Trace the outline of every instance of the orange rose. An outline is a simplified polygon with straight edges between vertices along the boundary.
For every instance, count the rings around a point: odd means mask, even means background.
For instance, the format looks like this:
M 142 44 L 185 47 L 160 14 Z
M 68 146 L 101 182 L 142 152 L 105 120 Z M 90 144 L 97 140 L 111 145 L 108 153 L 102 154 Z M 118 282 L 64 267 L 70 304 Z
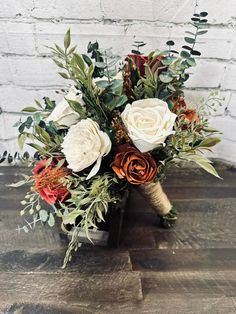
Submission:
M 157 173 L 158 169 L 155 161 L 150 153 L 142 153 L 133 147 L 127 144 L 125 144 L 120 146 L 120 150 L 121 152 L 116 155 L 114 161 L 111 166 L 114 171 L 120 179 L 126 178 L 128 182 L 132 184 L 137 185 L 153 181 Z
M 172 112 L 177 113 L 182 109 L 185 109 L 186 108 L 186 104 L 184 98 L 179 96 L 180 97 L 176 98 L 172 101 L 174 106 L 172 110 Z
M 200 118 L 195 109 L 186 109 L 186 110 L 182 115 L 181 113 L 180 118 L 184 120 L 187 123 L 198 123 L 200 122 Z

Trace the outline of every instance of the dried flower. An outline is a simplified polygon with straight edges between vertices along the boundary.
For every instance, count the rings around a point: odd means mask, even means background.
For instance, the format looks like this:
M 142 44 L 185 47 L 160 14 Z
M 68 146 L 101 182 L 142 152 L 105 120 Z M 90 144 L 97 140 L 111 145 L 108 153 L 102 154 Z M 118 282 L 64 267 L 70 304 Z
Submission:
M 150 153 L 142 153 L 133 147 L 128 144 L 120 145 L 120 153 L 116 154 L 115 159 L 111 166 L 114 171 L 120 179 L 126 178 L 128 182 L 132 184 L 137 185 L 153 181 L 157 173 L 158 169 L 155 161 Z
M 50 204 L 54 204 L 58 201 L 63 202 L 69 193 L 68 189 L 64 186 L 61 179 L 65 177 L 69 172 L 67 168 L 65 167 L 58 168 L 53 162 L 47 167 L 46 166 L 47 161 L 48 160 L 44 159 L 36 165 L 33 171 L 34 175 L 34 185 L 33 189 L 38 192 L 45 201 Z

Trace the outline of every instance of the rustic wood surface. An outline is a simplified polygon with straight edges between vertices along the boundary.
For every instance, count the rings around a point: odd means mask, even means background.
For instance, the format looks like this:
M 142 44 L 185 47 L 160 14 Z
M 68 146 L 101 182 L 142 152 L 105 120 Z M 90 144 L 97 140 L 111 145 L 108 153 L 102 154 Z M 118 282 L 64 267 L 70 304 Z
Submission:
M 29 170 L 17 167 L 0 167 L 0 314 L 46 314 L 107 313 L 204 314 L 232 314 L 236 312 L 236 170 L 220 163 L 217 168 L 224 181 L 214 178 L 195 167 L 190 169 L 180 168 L 171 170 L 163 186 L 179 211 L 179 221 L 174 229 L 160 229 L 157 216 L 134 189 L 130 198 L 124 221 L 121 243 L 120 249 L 110 249 L 84 245 L 76 254 L 72 262 L 65 270 L 60 269 L 68 240 L 61 235 L 58 229 L 40 226 L 28 234 L 16 232 L 17 225 L 22 225 L 23 221 L 19 214 L 20 202 L 27 188 L 14 189 L 5 185 L 20 179 L 20 174 Z

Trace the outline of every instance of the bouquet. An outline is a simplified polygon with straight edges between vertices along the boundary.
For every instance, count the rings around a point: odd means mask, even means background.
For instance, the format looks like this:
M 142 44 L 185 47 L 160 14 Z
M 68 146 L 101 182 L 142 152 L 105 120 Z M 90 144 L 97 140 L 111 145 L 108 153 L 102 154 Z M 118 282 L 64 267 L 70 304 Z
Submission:
M 53 60 L 60 69 L 59 75 L 69 82 L 60 103 L 56 103 L 45 96 L 43 104 L 37 101 L 35 107 L 26 107 L 23 111 L 30 114 L 26 120 L 18 123 L 20 148 L 26 143 L 36 150 L 34 158 L 27 158 L 33 168 L 32 175 L 26 176 L 17 186 L 27 183 L 32 186 L 21 203 L 24 207 L 21 211 L 21 215 L 31 215 L 33 221 L 18 229 L 27 232 L 39 222 L 51 226 L 55 226 L 55 219 L 60 220 L 62 231 L 73 233 L 64 262 L 64 267 L 71 258 L 71 253 L 80 246 L 78 233 L 82 228 L 89 240 L 91 231 L 98 228 L 106 219 L 110 209 L 120 205 L 127 196 L 130 187 L 138 188 L 160 217 L 163 226 L 169 227 L 177 220 L 177 211 L 162 189 L 161 183 L 168 168 L 182 161 L 194 162 L 211 174 L 219 177 L 210 160 L 202 154 L 205 150 L 209 150 L 221 140 L 215 135 L 219 132 L 209 126 L 209 117 L 219 99 L 214 93 L 199 104 L 189 105 L 184 98 L 184 84 L 189 77 L 189 69 L 197 64 L 195 58 L 201 54 L 196 48 L 197 38 L 206 33 L 206 12 L 193 14 L 192 21 L 193 31 L 188 33 L 181 51 L 176 51 L 172 40 L 167 41 L 167 49 L 153 51 L 146 55 L 142 54 L 141 50 L 145 43 L 135 41 L 133 51 L 122 60 L 113 54 L 111 49 L 100 49 L 98 42 L 88 44 L 87 54 L 78 54 L 75 47 L 71 47 L 70 29 L 65 35 L 63 49 L 56 44 L 51 49 L 54 55 Z

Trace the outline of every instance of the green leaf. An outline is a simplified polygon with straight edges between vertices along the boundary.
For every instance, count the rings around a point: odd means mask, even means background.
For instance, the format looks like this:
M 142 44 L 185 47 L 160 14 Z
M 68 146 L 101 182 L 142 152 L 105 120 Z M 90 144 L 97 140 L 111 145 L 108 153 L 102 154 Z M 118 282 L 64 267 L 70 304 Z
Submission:
M 92 64 L 92 60 L 85 54 L 82 54 L 82 56 L 87 65 L 90 66 Z
M 51 212 L 49 215 L 48 221 L 48 225 L 51 227 L 53 227 L 55 224 L 55 219 L 53 214 Z
M 192 44 L 195 43 L 195 39 L 190 37 L 184 37 L 184 40 L 188 43 Z
M 110 85 L 111 84 L 107 81 L 109 80 L 100 80 L 95 82 L 96 86 L 98 86 L 100 88 L 104 88 L 104 89 Z
M 209 137 L 207 138 L 202 141 L 201 142 L 199 145 L 199 146 L 204 147 L 211 147 L 217 144 L 221 141 L 219 138 L 213 137 Z
M 98 68 L 105 69 L 107 67 L 106 63 L 102 62 L 95 62 L 95 66 Z
M 58 72 L 59 75 L 65 79 L 69 79 L 69 77 L 66 73 L 62 72 Z
M 161 82 L 166 83 L 170 83 L 173 79 L 173 77 L 167 74 L 163 74 L 165 73 L 161 74 L 160 73 L 159 80 L 160 78 Z
M 191 53 L 191 55 L 200 56 L 201 54 L 202 53 L 196 50 L 192 50 Z
M 45 210 L 43 209 L 39 211 L 39 217 L 42 222 L 46 222 L 48 218 L 48 212 Z
M 189 31 L 186 31 L 184 32 L 193 36 L 195 36 L 195 34 L 194 33 Z
M 181 51 L 181 54 L 180 54 L 182 58 L 189 58 L 190 56 L 190 54 L 186 51 Z
M 206 161 L 195 161 L 199 166 L 209 173 L 221 179 L 222 179 L 219 175 L 216 170 L 211 164 L 212 163 L 210 163 Z
M 209 127 L 204 127 L 203 131 L 204 131 L 208 133 L 212 133 L 219 132 L 217 129 Z
M 33 107 L 26 107 L 21 111 L 26 112 L 34 112 L 38 111 L 38 109 Z
M 170 40 L 166 42 L 166 45 L 170 46 L 174 46 L 175 44 L 173 40 Z
M 18 144 L 21 150 L 23 150 L 24 144 L 28 136 L 27 133 L 21 133 L 20 135 L 19 133 L 18 140 Z
M 64 68 L 64 65 L 56 59 L 52 59 L 57 66 L 61 68 Z
M 86 68 L 83 58 L 78 54 L 74 54 L 73 58 L 75 62 L 82 71 L 84 72 L 85 68 Z
M 195 22 L 199 22 L 200 20 L 201 19 L 197 17 L 194 17 L 190 19 Z
M 205 17 L 209 14 L 206 12 L 200 12 L 200 16 L 203 17 Z
M 194 58 L 190 58 L 186 59 L 187 63 L 191 66 L 195 66 L 196 64 L 196 62 Z
M 59 168 L 60 168 L 64 165 L 65 161 L 65 158 L 62 159 L 58 162 L 56 167 Z
M 183 48 L 183 49 L 191 51 L 193 49 L 190 47 L 185 45 L 181 47 Z
M 66 224 L 70 224 L 74 225 L 77 217 L 80 215 L 80 211 L 79 211 L 76 209 L 74 210 L 67 215 L 63 215 L 62 218 L 63 224 L 68 225 Z
M 68 31 L 67 31 L 65 36 L 64 39 L 64 46 L 66 50 L 70 45 L 71 41 L 70 30 L 69 28 Z
M 64 52 L 62 48 L 60 48 L 56 43 L 55 46 L 57 50 L 60 54 L 64 55 Z
M 198 30 L 197 35 L 202 35 L 208 32 L 208 30 L 201 30 L 203 31 L 199 31 Z

